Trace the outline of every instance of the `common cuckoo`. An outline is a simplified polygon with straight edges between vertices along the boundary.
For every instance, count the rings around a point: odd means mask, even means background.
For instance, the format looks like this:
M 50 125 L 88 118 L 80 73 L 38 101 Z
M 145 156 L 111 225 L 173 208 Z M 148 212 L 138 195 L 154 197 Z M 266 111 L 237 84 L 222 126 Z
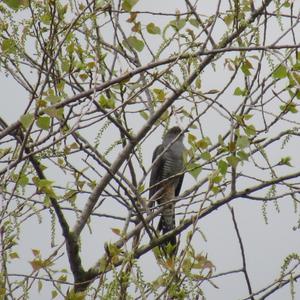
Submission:
M 150 182 L 150 190 L 149 195 L 150 199 L 155 195 L 154 200 L 158 202 L 158 204 L 162 205 L 166 204 L 162 212 L 158 227 L 159 230 L 165 233 L 175 228 L 175 209 L 174 198 L 179 195 L 183 180 L 183 169 L 184 171 L 183 154 L 184 150 L 182 130 L 178 126 L 170 128 L 164 137 L 161 145 L 157 146 L 153 154 L 152 163 L 154 163 L 151 173 Z M 174 236 L 168 240 L 172 245 L 176 245 L 176 237 Z

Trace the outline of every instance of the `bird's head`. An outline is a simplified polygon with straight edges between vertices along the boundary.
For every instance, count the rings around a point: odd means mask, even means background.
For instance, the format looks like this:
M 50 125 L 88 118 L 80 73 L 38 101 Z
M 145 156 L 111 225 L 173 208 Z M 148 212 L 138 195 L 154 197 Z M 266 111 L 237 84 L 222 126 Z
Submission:
M 171 140 L 175 139 L 177 136 L 181 134 L 184 130 L 182 130 L 179 126 L 175 126 L 171 128 L 167 131 L 167 132 L 165 136 L 166 139 Z M 183 140 L 184 135 L 182 134 L 179 138 L 179 140 Z

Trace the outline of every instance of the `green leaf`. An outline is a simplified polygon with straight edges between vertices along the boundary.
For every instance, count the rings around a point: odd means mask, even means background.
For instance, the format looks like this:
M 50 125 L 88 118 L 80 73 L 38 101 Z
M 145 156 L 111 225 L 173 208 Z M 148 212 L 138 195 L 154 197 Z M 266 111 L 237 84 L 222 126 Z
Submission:
M 156 98 L 160 101 L 164 101 L 166 96 L 165 91 L 161 89 L 156 88 L 154 89 L 153 90 L 154 94 L 155 93 Z
M 51 260 L 45 259 L 47 260 L 43 260 L 40 258 L 36 258 L 33 260 L 28 262 L 31 264 L 31 265 L 34 271 L 36 271 L 40 269 L 49 267 L 54 264 L 53 263 Z
M 196 180 L 202 169 L 200 165 L 196 163 L 190 163 L 188 166 L 189 173 L 193 176 L 195 180 Z
M 17 48 L 16 45 L 15 41 L 13 39 L 7 38 L 8 39 L 4 39 L 1 45 L 1 48 L 4 53 L 15 53 Z
M 295 71 L 300 71 L 300 62 L 299 61 L 293 65 L 292 70 Z
M 222 135 L 219 134 L 218 137 L 218 142 L 220 145 L 224 145 L 224 141 Z
M 186 24 L 186 20 L 184 19 L 177 19 L 179 20 L 174 20 L 170 21 L 170 25 L 177 31 L 181 30 L 185 25 Z
M 286 165 L 290 167 L 292 167 L 291 161 L 291 157 L 287 156 L 289 157 L 285 157 L 281 158 L 280 162 L 277 164 L 282 165 Z
M 200 78 L 198 77 L 195 81 L 195 85 L 197 89 L 200 89 L 202 85 L 202 82 Z
M 205 160 L 207 160 L 207 161 L 211 159 L 211 155 L 210 152 L 206 151 L 206 152 L 201 153 L 200 157 Z
M 62 120 L 63 118 L 63 108 L 56 109 L 52 107 L 48 107 L 50 108 L 46 108 L 42 111 L 45 113 L 50 116 L 50 117 L 55 118 L 59 120 Z
M 56 196 L 52 188 L 53 181 L 52 181 L 45 179 L 40 179 L 37 177 L 33 177 L 32 181 L 37 187 L 39 191 L 44 193 L 50 197 L 54 197 Z
M 40 254 L 40 250 L 38 249 L 31 249 L 32 252 L 35 257 L 38 257 Z
M 65 14 L 67 13 L 68 9 L 68 4 L 64 4 L 66 5 L 58 5 L 58 14 L 60 19 L 63 19 Z
M 11 147 L 7 148 L 4 148 L 0 149 L 0 159 L 4 157 L 11 152 Z
M 59 293 L 55 290 L 52 290 L 51 293 L 52 299 L 56 298 L 58 294 Z
M 45 207 L 46 208 L 50 208 L 51 206 L 51 201 L 49 197 L 50 196 L 45 195 L 43 202 L 43 204 Z
M 236 156 L 232 155 L 233 156 L 226 157 L 227 162 L 233 167 L 235 167 L 233 168 L 237 167 L 239 160 Z
M 40 292 L 41 291 L 43 287 L 43 284 L 42 280 L 38 280 L 38 292 Z
M 25 186 L 29 183 L 29 180 L 27 176 L 23 173 L 21 173 L 18 180 L 18 184 L 19 184 L 24 187 Z
M 191 133 L 188 133 L 188 143 L 192 145 L 195 141 L 196 140 L 196 136 Z
M 121 236 L 122 231 L 118 228 L 111 228 L 112 232 L 119 236 Z
M 252 118 L 253 116 L 253 114 L 244 114 L 243 117 L 245 120 L 248 120 Z
M 240 147 L 242 149 L 248 147 L 250 144 L 250 142 L 247 136 L 239 136 L 237 140 L 237 143 L 236 143 L 238 147 Z
M 55 104 L 59 102 L 60 102 L 61 98 L 62 97 L 54 95 L 50 95 L 48 96 L 44 99 L 52 104 Z
M 17 252 L 13 252 L 9 253 L 9 255 L 11 259 L 15 259 L 19 258 L 19 256 Z
M 53 183 L 54 182 L 46 179 L 40 179 L 36 181 L 37 185 L 37 187 L 42 188 L 46 187 L 47 188 L 51 187 Z
M 141 111 L 140 114 L 143 118 L 143 119 L 148 120 L 149 118 L 148 114 L 144 111 Z
M 234 95 L 237 96 L 246 96 L 247 94 L 247 89 L 242 89 L 239 87 L 237 87 L 234 92 Z
M 205 137 L 202 139 L 197 141 L 196 144 L 197 147 L 202 149 L 206 149 L 210 144 L 211 146 L 211 142 L 209 138 L 210 137 Z
M 107 243 L 107 248 L 106 248 L 111 256 L 116 256 L 120 254 L 122 252 L 115 244 L 109 243 L 108 245 Z
M 223 177 L 219 175 L 220 176 L 215 176 L 212 178 L 212 182 L 216 183 L 220 183 Z
M 48 117 L 38 117 L 37 122 L 36 122 L 38 127 L 44 130 L 48 130 L 50 126 L 50 118 Z
M 59 276 L 58 280 L 61 281 L 66 282 L 67 280 L 67 275 L 63 274 L 60 276 Z
M 131 36 L 129 37 L 123 41 L 124 46 L 128 48 L 128 45 L 133 48 L 139 52 L 141 52 L 142 51 L 144 47 L 144 43 L 143 41 L 138 39 L 134 36 Z
M 245 60 L 245 62 L 241 65 L 241 69 L 243 73 L 247 76 L 251 75 L 250 69 L 252 69 L 253 68 L 251 63 L 247 60 Z
M 272 78 L 278 79 L 282 79 L 286 77 L 287 77 L 287 71 L 285 66 L 283 65 L 279 65 L 274 71 L 272 75 L 274 77 Z
M 66 297 L 65 300 L 85 300 L 86 298 L 86 292 L 80 292 L 76 291 L 76 293 L 74 290 L 70 290 L 72 291 L 68 292 Z M 105 260 L 105 265 L 107 265 L 107 263 Z M 104 271 L 106 268 L 105 266 L 105 268 Z
M 30 127 L 34 120 L 34 114 L 32 113 L 28 113 L 26 114 L 21 116 L 20 121 L 24 128 L 26 129 Z
M 61 60 L 61 65 L 62 71 L 67 73 L 68 72 L 72 70 L 70 70 L 71 68 L 71 63 L 68 59 L 64 58 Z
M 52 15 L 49 13 L 44 13 L 44 14 L 40 16 L 41 22 L 46 25 L 49 25 L 50 24 L 52 19 Z
M 242 161 L 244 160 L 248 161 L 249 156 L 250 155 L 242 150 L 240 151 L 238 151 L 237 154 Z
M 220 172 L 223 176 L 227 173 L 228 165 L 224 160 L 220 160 L 218 163 L 218 168 Z
M 148 24 L 147 24 L 146 28 L 148 32 L 148 33 L 153 34 L 160 34 L 161 32 L 160 28 L 157 26 L 152 22 Z
M 18 10 L 20 7 L 23 1 L 21 0 L 4 0 L 3 2 L 8 6 L 13 9 L 16 10 Z
M 189 19 L 189 23 L 195 27 L 198 28 L 199 26 L 199 21 L 198 23 L 197 19 Z
M 292 75 L 293 73 L 293 77 L 297 82 L 299 86 L 300 84 L 300 74 L 299 76 L 298 72 L 293 72 Z
M 211 189 L 211 191 L 215 194 L 219 193 L 221 191 L 220 187 L 216 186 L 212 186 Z
M 224 19 L 225 24 L 228 26 L 233 22 L 234 18 L 233 14 L 229 14 L 225 16 Z
M 255 125 L 250 124 L 252 125 L 248 125 L 244 127 L 244 129 L 245 133 L 249 136 L 254 135 L 256 134 L 256 130 L 254 126 Z
M 128 12 L 130 12 L 135 4 L 140 0 L 123 0 L 122 7 L 122 9 Z
M 290 104 L 285 104 L 280 106 L 280 108 L 283 112 L 287 112 L 296 113 L 298 112 L 296 105 L 293 103 L 288 103 Z
M 0 287 L 0 293 L 1 299 L 5 299 L 4 298 L 4 297 L 6 294 L 6 288 L 4 288 Z M 2 297 L 3 295 L 3 298 Z
M 101 95 L 99 99 L 99 101 L 98 101 L 102 108 L 113 109 L 115 108 L 115 101 L 114 97 L 107 98 L 103 95 Z

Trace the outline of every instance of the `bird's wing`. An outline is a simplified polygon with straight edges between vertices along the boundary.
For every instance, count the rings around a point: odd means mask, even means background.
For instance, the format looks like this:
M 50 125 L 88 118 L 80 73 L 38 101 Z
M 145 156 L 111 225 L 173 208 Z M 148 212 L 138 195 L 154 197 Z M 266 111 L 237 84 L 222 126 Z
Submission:
M 184 175 L 185 174 L 183 174 L 179 176 L 179 180 L 177 185 L 175 189 L 175 196 L 177 197 L 179 194 L 182 186 Z
M 163 170 L 164 160 L 162 156 L 154 163 L 154 164 L 152 168 L 150 179 L 150 186 L 149 195 L 149 199 L 159 190 L 159 186 L 157 185 L 155 185 L 161 181 L 162 181 Z M 158 145 L 160 146 L 157 146 L 153 154 L 152 160 L 152 164 L 155 161 L 158 156 L 162 153 L 164 149 L 163 145 Z

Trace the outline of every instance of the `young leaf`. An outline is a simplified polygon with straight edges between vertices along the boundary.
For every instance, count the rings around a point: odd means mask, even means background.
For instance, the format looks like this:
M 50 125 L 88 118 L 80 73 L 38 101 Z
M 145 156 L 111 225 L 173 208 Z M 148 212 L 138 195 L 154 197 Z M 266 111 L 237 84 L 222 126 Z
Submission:
M 160 101 L 164 101 L 166 96 L 165 91 L 161 89 L 156 88 L 154 89 L 153 90 L 154 94 L 155 93 L 156 98 Z
M 281 105 L 280 108 L 282 111 L 286 112 L 297 113 L 298 111 L 296 105 L 293 103 L 288 103 L 290 104 Z
M 246 96 L 247 94 L 247 89 L 242 89 L 239 87 L 237 87 L 234 92 L 234 95 L 237 96 Z
M 244 63 L 243 63 L 241 67 L 242 72 L 247 76 L 251 75 L 251 73 L 249 69 L 250 69 L 248 64 Z
M 198 23 L 197 19 L 189 19 L 189 23 L 194 26 L 194 27 L 199 28 L 199 21 Z
M 40 116 L 42 117 L 38 117 L 37 122 L 38 123 L 36 123 L 38 127 L 44 130 L 48 130 L 50 126 L 50 118 L 48 117 L 44 117 Z
M 1 45 L 1 48 L 4 53 L 15 53 L 16 51 L 16 44 L 14 40 L 9 38 L 5 39 L 4 39 Z
M 146 28 L 148 32 L 148 33 L 153 34 L 160 34 L 161 32 L 160 28 L 157 26 L 152 22 L 150 23 L 146 26 Z
M 24 187 L 25 186 L 29 183 L 29 180 L 27 176 L 23 173 L 22 172 L 19 176 L 18 180 L 18 184 L 19 184 Z
M 3 2 L 8 6 L 13 9 L 16 10 L 18 10 L 21 5 L 24 3 L 21 3 L 25 1 L 17 0 L 4 0 Z
M 238 151 L 237 154 L 242 161 L 246 160 L 247 161 L 248 161 L 249 155 L 249 154 L 241 150 L 242 151 Z
M 249 126 L 245 126 L 244 129 L 245 133 L 249 136 L 251 135 L 255 135 L 256 134 L 256 130 L 254 126 L 255 125 L 247 125 Z
M 118 228 L 111 228 L 112 232 L 119 236 L 121 236 L 121 230 Z
M 234 19 L 234 15 L 233 14 L 229 14 L 225 16 L 224 19 L 225 24 L 228 26 L 232 23 Z
M 289 157 L 285 157 L 281 158 L 280 162 L 277 164 L 282 165 L 286 165 L 290 167 L 292 167 L 291 161 L 291 157 L 287 156 Z
M 196 180 L 202 169 L 200 165 L 195 163 L 190 163 L 188 167 L 189 171 L 189 172 L 194 178 Z
M 54 104 L 58 103 L 61 99 L 61 97 L 59 96 L 54 95 L 50 95 L 46 97 L 45 100 L 51 102 L 49 103 Z
M 196 144 L 196 146 L 202 149 L 206 149 L 210 144 L 211 146 L 211 142 L 209 138 L 207 137 L 206 137 L 202 139 L 197 141 Z
M 9 253 L 9 255 L 11 259 L 15 259 L 19 258 L 19 256 L 17 252 L 13 252 Z
M 279 65 L 274 71 L 272 75 L 274 77 L 272 78 L 278 79 L 282 79 L 286 77 L 287 77 L 287 71 L 285 66 L 283 65 Z
M 188 143 L 190 144 L 194 144 L 192 143 L 196 140 L 196 136 L 191 133 L 188 133 Z
M 143 41 L 138 39 L 134 36 L 131 36 L 129 37 L 123 41 L 123 43 L 128 49 L 128 45 L 130 46 L 139 52 L 141 52 L 142 51 L 144 47 L 144 43 Z
M 200 155 L 202 159 L 207 160 L 207 161 L 211 159 L 211 156 L 209 152 L 207 151 L 205 152 L 204 152 Z
M 238 136 L 237 142 L 237 146 L 241 148 L 242 149 L 248 147 L 250 144 L 250 142 L 247 136 L 240 136 L 239 138 Z
M 135 4 L 140 0 L 123 0 L 122 7 L 122 9 L 128 12 L 130 12 Z
M 56 290 L 52 290 L 51 293 L 52 299 L 54 299 L 58 294 L 58 292 Z
M 224 160 L 220 160 L 218 163 L 218 168 L 220 172 L 223 176 L 227 173 L 228 165 Z
M 236 167 L 237 167 L 239 160 L 236 156 L 232 155 L 233 156 L 226 157 L 226 159 L 231 166 L 235 168 Z
M 20 119 L 21 124 L 22 124 L 25 129 L 29 128 L 32 123 L 33 123 L 34 119 L 34 114 L 30 113 L 29 113 L 22 115 Z
M 101 95 L 99 99 L 99 101 L 98 101 L 102 108 L 113 109 L 115 108 L 115 102 L 114 97 L 107 98 L 103 95 Z
M 144 111 L 140 111 L 140 115 L 146 120 L 150 119 L 149 118 L 148 114 Z
M 170 21 L 170 25 L 177 31 L 181 30 L 185 25 L 186 24 L 186 20 L 184 19 L 177 19 L 179 20 L 174 20 Z
M 38 280 L 38 292 L 40 292 L 41 291 L 43 287 L 43 284 L 42 280 Z

